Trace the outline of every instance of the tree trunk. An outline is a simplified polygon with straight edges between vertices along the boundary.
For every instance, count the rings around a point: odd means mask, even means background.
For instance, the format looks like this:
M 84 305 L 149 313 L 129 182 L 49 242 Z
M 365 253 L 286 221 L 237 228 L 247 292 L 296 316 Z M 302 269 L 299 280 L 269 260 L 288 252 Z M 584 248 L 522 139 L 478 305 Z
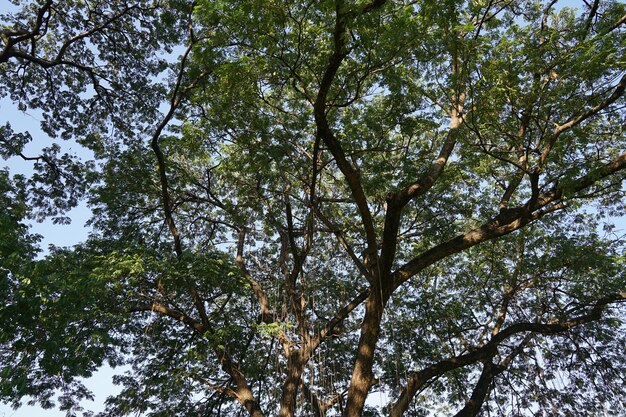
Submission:
M 346 407 L 344 410 L 344 417 L 360 417 L 363 410 L 366 398 L 373 381 L 372 369 L 376 345 L 379 337 L 382 315 L 387 298 L 383 300 L 380 293 L 376 291 L 372 291 L 365 303 L 366 312 L 361 327 L 361 334 L 358 347 L 357 355 L 349 388 Z
M 301 350 L 295 350 L 291 352 L 288 360 L 287 369 L 287 376 L 283 387 L 279 413 L 279 417 L 293 417 L 295 413 L 298 388 L 300 384 L 302 374 L 304 359 L 303 361 Z

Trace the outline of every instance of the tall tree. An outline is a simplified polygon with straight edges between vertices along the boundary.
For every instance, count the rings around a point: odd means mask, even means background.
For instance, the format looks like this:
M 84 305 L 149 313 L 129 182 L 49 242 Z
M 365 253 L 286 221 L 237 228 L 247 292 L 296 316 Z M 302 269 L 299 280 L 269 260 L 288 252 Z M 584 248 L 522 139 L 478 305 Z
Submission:
M 31 179 L 2 177 L 2 186 L 20 198 L 22 211 L 8 211 L 3 280 L 1 398 L 16 405 L 26 394 L 50 407 L 57 387 L 68 416 L 80 409 L 75 401 L 90 396 L 77 377 L 89 375 L 103 363 L 132 365 L 130 372 L 117 378 L 123 393 L 109 399 L 103 416 L 142 415 L 348 416 L 619 415 L 626 411 L 620 398 L 625 386 L 623 302 L 626 298 L 623 238 L 611 222 L 623 215 L 625 170 L 626 6 L 609 0 L 564 7 L 557 1 L 325 1 L 321 2 L 199 1 L 38 0 L 3 16 L 0 90 L 22 108 L 41 109 L 45 133 L 75 139 L 94 152 L 96 162 L 73 161 L 54 146 L 33 157 L 21 153 L 31 136 L 5 125 L 0 132 L 1 155 L 35 160 L 36 175 Z M 83 197 L 92 207 L 94 233 L 86 243 L 34 260 L 33 238 L 23 230 L 22 217 L 62 216 Z

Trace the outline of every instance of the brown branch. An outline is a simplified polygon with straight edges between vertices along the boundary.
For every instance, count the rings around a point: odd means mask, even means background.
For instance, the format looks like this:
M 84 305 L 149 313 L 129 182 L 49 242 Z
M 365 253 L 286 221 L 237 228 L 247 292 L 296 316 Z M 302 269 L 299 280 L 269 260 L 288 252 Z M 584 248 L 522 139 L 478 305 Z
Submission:
M 296 285 L 297 274 L 299 274 L 301 265 L 298 266 L 299 258 L 294 256 L 294 268 L 290 271 L 286 261 L 289 248 L 289 237 L 285 231 L 281 229 L 280 234 L 281 246 L 279 260 L 280 267 L 285 277 L 285 288 L 287 295 L 287 301 L 295 317 L 297 330 L 302 346 L 307 346 L 310 338 L 308 320 L 304 311 L 304 296 L 297 290 Z M 306 357 L 306 351 L 299 349 L 291 349 L 291 346 L 284 346 L 287 360 L 286 375 L 285 379 L 282 385 L 282 389 L 280 401 L 279 417 L 293 417 L 295 412 L 297 395 L 304 366 L 310 357 Z
M 284 198 L 286 218 L 287 222 L 287 234 L 289 242 L 289 247 L 291 251 L 294 261 L 294 265 L 302 265 L 302 259 L 301 255 L 298 251 L 298 247 L 296 243 L 294 231 L 293 217 L 292 208 L 290 200 L 289 193 L 292 188 L 289 184 L 283 194 Z
M 380 276 L 381 286 L 380 291 L 383 299 L 387 299 L 394 290 L 393 281 L 390 277 L 392 267 L 397 250 L 397 244 L 402 212 L 404 208 L 412 199 L 425 194 L 432 188 L 443 172 L 457 142 L 460 128 L 464 121 L 463 114 L 464 103 L 466 98 L 466 87 L 463 81 L 458 81 L 455 85 L 451 107 L 448 111 L 450 118 L 450 124 L 445 141 L 427 173 L 417 180 L 403 189 L 395 193 L 389 193 L 386 198 L 387 208 L 383 233 L 382 247 L 380 259 Z M 451 75 L 458 80 L 462 80 L 462 70 L 463 65 L 455 44 L 451 53 Z
M 447 137 L 437 157 L 433 163 L 429 171 L 424 176 L 398 192 L 393 197 L 394 206 L 398 209 L 402 208 L 412 199 L 425 193 L 430 190 L 442 173 L 451 155 L 456 143 L 459 128 L 462 122 L 462 116 L 461 118 L 463 97 L 455 101 L 457 101 L 453 110 Z
M 481 243 L 510 233 L 524 226 L 534 219 L 530 215 L 528 209 L 522 206 L 514 209 L 503 210 L 500 214 L 481 226 L 438 245 L 424 252 L 405 264 L 393 273 L 393 288 L 395 289 L 411 277 L 427 267 L 450 255 L 455 254 Z
M 246 234 L 246 228 L 241 228 L 238 235 L 237 252 L 235 260 L 235 263 L 242 273 L 244 278 L 250 286 L 259 304 L 261 312 L 260 313 L 259 321 L 267 324 L 276 322 L 269 300 L 261 284 L 253 278 L 246 266 L 244 258 L 244 246 Z M 286 334 L 281 330 L 279 328 L 276 337 L 283 347 L 285 354 L 288 356 L 291 350 L 293 343 Z
M 380 8 L 387 3 L 387 0 L 371 0 L 371 1 L 363 4 L 359 7 L 353 11 L 347 13 L 352 17 L 354 17 L 366 14 L 371 11 Z
M 311 338 L 310 346 L 309 347 L 310 351 L 309 355 L 312 355 L 316 348 L 333 333 L 334 329 L 356 308 L 366 300 L 371 290 L 367 289 L 363 290 L 348 303 L 339 310 L 314 337 Z
M 602 34 L 605 35 L 611 32 L 616 29 L 622 25 L 626 24 L 626 14 L 619 19 L 609 28 Z
M 240 228 L 238 236 L 237 251 L 235 261 L 235 263 L 243 274 L 244 278 L 249 284 L 259 303 L 261 311 L 261 321 L 267 323 L 273 322 L 273 316 L 271 307 L 268 299 L 262 286 L 252 277 L 245 264 L 244 257 L 244 246 L 246 234 L 246 228 Z
M 202 384 L 207 386 L 219 393 L 227 395 L 237 400 L 237 395 L 235 391 L 230 388 L 226 387 L 226 388 L 211 382 L 200 376 L 192 373 L 182 372 L 182 374 L 199 382 Z
M 461 410 L 454 415 L 454 417 L 475 417 L 479 412 L 488 394 L 490 385 L 495 377 L 499 372 L 498 367 L 489 359 L 484 362 L 481 374 L 472 392 L 471 398 L 469 400 Z
M 18 43 L 26 40 L 30 40 L 34 38 L 40 34 L 40 31 L 44 23 L 44 19 L 47 12 L 48 13 L 53 4 L 53 0 L 48 0 L 41 7 L 38 11 L 37 16 L 35 22 L 35 26 L 32 31 L 21 34 L 15 38 L 11 39 L 7 46 L 11 47 Z
M 86 38 L 99 31 L 105 28 L 115 21 L 119 19 L 133 10 L 137 8 L 137 5 L 132 5 L 134 6 L 127 7 L 117 14 L 112 16 L 104 22 L 99 25 L 95 26 L 91 29 L 81 33 L 69 39 L 63 43 L 56 56 L 56 61 L 60 61 L 66 50 L 74 43 L 82 39 Z
M 565 204 L 559 201 L 565 196 L 575 198 L 575 193 L 587 188 L 617 172 L 626 168 L 626 151 L 606 164 L 580 177 L 567 186 L 556 186 L 552 189 L 533 197 L 524 205 L 514 208 L 501 210 L 499 214 L 481 226 L 440 244 L 420 254 L 395 271 L 392 276 L 394 289 L 401 285 L 420 271 L 446 257 L 487 241 L 503 236 L 519 229 L 551 212 L 564 208 Z M 546 207 L 553 202 L 554 206 Z
M 313 412 L 314 417 L 325 417 L 325 412 L 326 408 L 323 406 L 326 405 L 322 403 L 317 395 L 311 390 L 307 384 L 301 382 L 301 388 L 304 396 L 311 405 Z
M 310 402 L 313 409 L 314 417 L 326 417 L 326 411 L 334 405 L 340 402 L 342 397 L 346 392 L 341 393 L 341 392 L 334 394 L 330 399 L 326 401 L 322 401 L 316 393 L 312 391 L 308 385 L 302 382 L 301 388 L 306 399 Z
M 446 139 L 437 158 L 433 163 L 428 173 L 418 180 L 396 193 L 389 193 L 386 200 L 387 204 L 387 209 L 383 234 L 383 245 L 381 253 L 381 269 L 385 275 L 390 271 L 395 257 L 402 210 L 410 200 L 424 194 L 430 190 L 442 173 L 455 146 L 459 128 L 462 118 L 460 117 L 461 107 L 454 109 L 450 128 Z M 393 285 L 384 285 L 382 289 L 384 297 L 388 296 L 393 289 Z
M 370 273 L 367 269 L 363 262 L 359 259 L 350 245 L 344 236 L 343 232 L 324 215 L 319 207 L 315 206 L 314 209 L 317 216 L 320 220 L 336 237 L 338 241 L 341 246 L 346 252 L 361 273 L 366 279 L 370 280 Z
M 334 49 L 322 78 L 317 96 L 314 105 L 314 115 L 317 128 L 317 136 L 322 140 L 333 156 L 339 169 L 345 177 L 360 214 L 365 232 L 367 244 L 367 253 L 376 259 L 378 253 L 376 234 L 372 217 L 361 181 L 358 173 L 347 159 L 344 150 L 329 125 L 326 112 L 327 108 L 327 98 L 336 75 L 343 61 L 349 52 L 347 45 L 348 31 L 348 20 L 347 7 L 342 0 L 336 0 L 336 20 L 333 34 L 334 42 Z
M 507 368 L 513 360 L 516 357 L 523 352 L 524 348 L 529 345 L 529 344 L 536 335 L 535 333 L 528 333 L 518 345 L 503 359 L 502 359 L 498 365 L 499 368 L 503 370 Z
M 176 255 L 180 259 L 183 253 L 181 243 L 179 232 L 176 226 L 173 218 L 170 197 L 167 188 L 167 179 L 165 171 L 165 166 L 164 157 L 162 152 L 156 141 L 152 141 L 152 146 L 159 163 L 159 172 L 162 191 L 163 207 L 168 225 L 171 233 L 174 239 Z M 200 315 L 204 324 L 208 323 L 209 321 L 203 301 L 199 294 L 197 289 L 193 283 L 188 282 L 188 289 L 193 302 Z
M 519 355 L 534 337 L 535 333 L 528 333 L 520 343 L 511 351 L 507 357 L 497 364 L 493 363 L 491 357 L 483 362 L 483 369 L 470 398 L 465 405 L 454 417 L 475 417 L 480 411 L 490 390 L 491 385 L 496 376 L 505 371 L 514 358 Z
M 499 204 L 499 209 L 506 209 L 508 206 L 511 198 L 521 183 L 525 173 L 528 173 L 528 159 L 527 150 L 523 148 L 520 144 L 517 149 L 518 159 L 518 163 L 515 165 L 518 167 L 518 171 L 515 176 L 510 182 L 506 188 L 504 193 L 501 198 Z M 517 139 L 523 144 L 530 121 L 533 106 L 531 105 L 524 109 L 520 122 L 517 134 Z
M 170 308 L 163 304 L 158 302 L 154 302 L 150 304 L 133 306 L 128 309 L 128 312 L 132 313 L 137 312 L 148 312 L 146 311 L 155 312 L 170 317 L 185 324 L 201 335 L 207 330 L 207 326 L 200 321 L 192 318 L 186 314 L 178 310 Z
M 626 166 L 626 151 L 620 155 L 601 167 L 591 171 L 574 181 L 570 187 L 563 187 L 562 192 L 566 196 L 571 192 L 577 193 L 595 184 L 599 180 L 607 177 L 625 168 Z
M 300 251 L 296 242 L 296 234 L 293 219 L 292 209 L 289 192 L 291 186 L 287 186 L 286 190 L 283 192 L 285 203 L 285 208 L 287 223 L 287 230 L 280 233 L 287 238 L 283 240 L 283 247 L 290 249 L 293 260 L 293 265 L 290 272 L 284 262 L 284 270 L 286 277 L 286 286 L 297 323 L 297 329 L 303 345 L 307 344 L 310 337 L 310 328 L 305 309 L 306 306 L 305 297 L 302 291 L 298 290 L 296 283 L 298 278 L 304 279 L 303 272 L 304 265 L 313 241 L 312 239 L 313 231 L 312 219 L 310 217 L 304 235 L 305 241 Z
M 175 250 L 178 257 L 182 257 L 182 247 L 179 232 L 173 217 L 172 208 L 172 200 L 169 191 L 168 180 L 166 170 L 165 158 L 159 144 L 159 140 L 162 132 L 172 119 L 181 102 L 182 98 L 179 92 L 184 74 L 184 70 L 187 58 L 192 49 L 193 45 L 192 42 L 187 48 L 183 54 L 177 79 L 172 95 L 168 112 L 160 122 L 152 136 L 150 144 L 157 159 L 163 209 L 167 224 L 174 240 Z
M 426 384 L 433 378 L 440 376 L 450 371 L 481 361 L 490 360 L 497 354 L 499 345 L 517 334 L 529 332 L 537 334 L 549 335 L 561 333 L 582 325 L 601 319 L 603 311 L 609 304 L 626 301 L 626 292 L 618 292 L 598 299 L 588 313 L 568 320 L 558 321 L 547 323 L 538 323 L 526 322 L 513 324 L 494 336 L 489 342 L 480 348 L 468 353 L 440 361 L 412 374 L 409 378 L 405 387 L 398 399 L 393 405 L 390 413 L 390 417 L 399 417 L 403 415 L 418 390 Z
M 237 399 L 246 410 L 251 417 L 264 417 L 264 415 L 257 400 L 255 399 L 251 389 L 248 384 L 245 377 L 237 365 L 232 360 L 225 350 L 217 352 L 223 370 L 232 377 L 237 387 L 235 391 Z
M 626 88 L 626 73 L 614 88 L 613 93 L 603 101 L 590 109 L 577 116 L 573 117 L 566 122 L 556 127 L 548 142 L 545 146 L 542 152 L 536 168 L 535 167 L 535 172 L 539 173 L 545 164 L 548 157 L 556 142 L 560 135 L 598 113 L 619 99 L 623 95 Z
M 182 56 L 175 86 L 170 101 L 170 106 L 168 111 L 157 127 L 152 136 L 150 144 L 157 160 L 159 176 L 159 181 L 161 190 L 162 206 L 166 222 L 174 241 L 174 245 L 176 256 L 180 259 L 183 254 L 181 239 L 180 234 L 173 216 L 173 203 L 170 195 L 167 175 L 165 157 L 159 143 L 160 137 L 162 132 L 169 123 L 186 95 L 206 74 L 199 76 L 190 84 L 183 89 L 182 86 L 187 59 L 194 45 L 192 40 L 186 49 Z M 195 306 L 203 321 L 207 326 L 209 321 L 204 304 L 194 284 L 189 282 L 188 287 L 189 292 Z
M 600 0 L 594 0 L 593 5 L 591 6 L 589 14 L 587 18 L 584 30 L 585 34 L 589 33 L 591 27 L 593 23 L 594 18 L 596 17 L 599 5 Z
M 254 397 L 245 377 L 237 365 L 226 351 L 225 348 L 217 343 L 211 342 L 212 348 L 217 356 L 222 368 L 234 380 L 237 389 L 231 391 L 230 395 L 235 397 L 248 412 L 251 417 L 263 417 L 263 414 L 258 403 Z M 187 325 L 200 336 L 205 337 L 207 332 L 213 332 L 209 323 L 204 323 L 192 318 L 180 311 L 169 307 L 159 302 L 154 302 L 150 304 L 133 306 L 128 309 L 128 312 L 144 312 L 149 311 L 158 313 L 182 322 Z
M 48 68 L 59 65 L 67 65 L 76 66 L 75 63 L 71 63 L 63 59 L 64 54 L 70 46 L 80 40 L 88 37 L 106 28 L 137 7 L 136 5 L 125 8 L 120 12 L 111 16 L 100 24 L 95 26 L 89 30 L 82 32 L 63 42 L 54 59 L 47 59 L 38 57 L 32 53 L 28 53 L 21 50 L 16 50 L 15 46 L 21 42 L 30 40 L 35 43 L 35 37 L 40 36 L 41 27 L 44 23 L 44 17 L 53 4 L 53 0 L 49 0 L 39 9 L 34 28 L 31 32 L 14 31 L 6 30 L 0 31 L 0 37 L 4 41 L 5 46 L 0 56 L 0 62 L 7 62 L 11 57 L 20 58 L 39 65 L 44 68 Z

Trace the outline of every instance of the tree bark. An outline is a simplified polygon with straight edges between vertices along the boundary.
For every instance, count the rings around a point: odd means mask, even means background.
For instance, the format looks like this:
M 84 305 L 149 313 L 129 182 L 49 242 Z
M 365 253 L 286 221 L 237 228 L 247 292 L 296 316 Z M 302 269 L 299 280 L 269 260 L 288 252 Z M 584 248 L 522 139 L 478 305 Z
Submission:
M 378 291 L 372 291 L 365 302 L 366 312 L 361 327 L 361 334 L 358 346 L 357 356 L 355 362 L 348 392 L 347 403 L 343 413 L 344 417 L 360 417 L 362 414 L 366 398 L 373 381 L 372 369 L 376 345 L 380 334 L 380 326 L 385 305 L 388 299 L 383 299 Z
M 283 386 L 279 413 L 279 417 L 293 417 L 295 413 L 298 388 L 301 381 L 302 372 L 305 361 L 303 360 L 301 350 L 293 350 L 288 358 L 287 369 L 287 376 Z
M 490 359 L 484 363 L 482 372 L 469 400 L 463 408 L 453 416 L 456 417 L 475 417 L 480 410 L 487 396 L 491 382 L 498 372 L 497 366 L 492 363 Z

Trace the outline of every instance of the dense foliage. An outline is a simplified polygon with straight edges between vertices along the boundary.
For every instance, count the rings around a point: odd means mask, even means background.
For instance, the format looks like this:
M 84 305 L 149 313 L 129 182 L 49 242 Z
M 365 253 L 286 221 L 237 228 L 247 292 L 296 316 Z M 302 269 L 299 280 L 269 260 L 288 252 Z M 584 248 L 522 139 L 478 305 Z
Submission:
M 40 155 L 25 155 L 24 146 L 41 140 L 6 123 L 0 127 L 0 156 L 33 162 L 31 177 L 0 171 L 0 294 L 0 399 L 17 407 L 24 398 L 78 415 L 80 400 L 92 396 L 80 382 L 104 364 L 129 366 L 116 380 L 123 392 L 109 399 L 103 416 L 293 415 L 332 416 L 426 416 L 625 415 L 626 364 L 624 242 L 616 222 L 624 215 L 626 47 L 626 5 L 611 0 L 562 4 L 558 0 L 384 1 L 38 0 L 15 2 L 0 17 L 0 93 L 20 110 L 41 112 L 43 132 L 61 144 L 43 145 Z M 85 200 L 93 212 L 89 241 L 38 257 L 37 237 L 28 233 L 28 219 L 69 221 L 66 212 Z M 64 154 L 62 140 L 77 140 L 94 158 Z

